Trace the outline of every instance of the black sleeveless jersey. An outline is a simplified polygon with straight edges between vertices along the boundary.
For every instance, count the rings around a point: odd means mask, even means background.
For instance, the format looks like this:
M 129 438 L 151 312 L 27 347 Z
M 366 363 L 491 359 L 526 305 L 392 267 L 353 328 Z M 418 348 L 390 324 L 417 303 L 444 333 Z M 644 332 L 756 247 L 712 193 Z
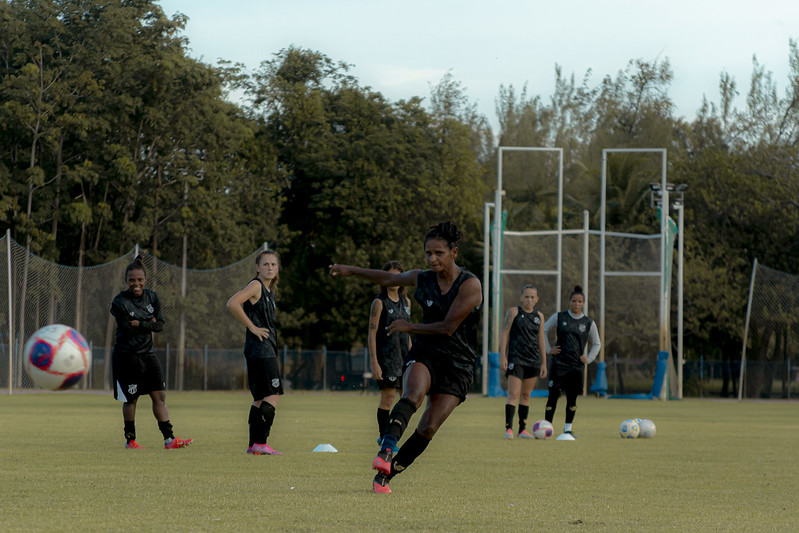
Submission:
M 155 292 L 148 289 L 144 289 L 141 297 L 134 297 L 130 290 L 124 290 L 117 295 L 112 302 L 110 312 L 115 317 L 117 325 L 115 343 L 113 349 L 114 353 L 120 353 L 138 355 L 154 355 L 152 332 L 159 332 L 163 330 L 165 322 L 161 311 L 160 302 Z M 137 320 L 141 323 L 139 327 L 130 326 L 131 320 Z
M 508 347 L 508 362 L 518 365 L 534 367 L 540 367 L 541 361 L 539 343 L 539 334 L 543 325 L 541 322 L 538 310 L 536 309 L 529 313 L 525 312 L 519 305 L 517 317 L 515 317 L 510 329 Z
M 274 293 L 268 290 L 258 278 L 253 278 L 261 283 L 261 297 L 254 305 L 247 299 L 243 305 L 243 310 L 256 327 L 269 329 L 269 337 L 262 341 L 246 328 L 246 335 L 244 352 L 246 356 L 263 357 L 277 357 L 276 305 Z
M 408 353 L 409 335 L 404 332 L 394 332 L 391 336 L 387 334 L 386 327 L 393 322 L 400 319 L 410 321 L 410 308 L 405 297 L 400 297 L 396 303 L 387 296 L 379 295 L 375 298 L 380 300 L 383 306 L 375 336 L 376 344 L 376 353 L 380 366 L 386 376 L 401 376 L 405 357 Z
M 566 372 L 573 370 L 581 370 L 584 365 L 579 359 L 585 352 L 593 320 L 585 315 L 578 319 L 573 318 L 568 311 L 562 311 L 557 314 L 557 344 L 560 348 L 560 353 L 552 356 L 553 369 L 556 365 L 559 370 Z M 551 374 L 556 374 L 555 369 Z
M 419 349 L 431 355 L 438 355 L 451 361 L 454 367 L 472 372 L 477 354 L 477 332 L 480 315 L 478 306 L 471 310 L 452 335 L 417 335 L 414 342 L 413 351 Z M 446 294 L 442 294 L 438 282 L 436 273 L 431 270 L 421 271 L 417 278 L 417 288 L 413 296 L 423 309 L 423 324 L 440 322 L 444 320 L 463 283 L 467 280 L 476 276 L 462 267 L 461 272 Z

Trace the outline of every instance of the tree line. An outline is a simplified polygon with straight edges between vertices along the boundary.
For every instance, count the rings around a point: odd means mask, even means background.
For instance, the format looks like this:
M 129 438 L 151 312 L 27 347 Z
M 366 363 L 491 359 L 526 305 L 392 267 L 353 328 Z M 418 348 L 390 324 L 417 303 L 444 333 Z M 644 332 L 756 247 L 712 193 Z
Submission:
M 350 66 L 317 51 L 291 46 L 266 59 L 254 73 L 231 61 L 210 65 L 188 57 L 184 15 L 168 18 L 155 1 L 33 0 L 0 2 L 0 226 L 31 251 L 58 263 L 81 266 L 103 263 L 139 245 L 160 259 L 180 265 L 185 252 L 189 268 L 214 268 L 251 253 L 262 241 L 273 243 L 283 258 L 279 289 L 283 340 L 291 346 L 346 348 L 362 342 L 373 286 L 335 282 L 325 272 L 330 261 L 379 266 L 393 258 L 410 268 L 423 267 L 420 239 L 430 225 L 449 218 L 462 226 L 467 237 L 462 254 L 466 267 L 481 272 L 483 203 L 492 199 L 496 175 L 498 146 L 552 146 L 564 148 L 566 227 L 579 227 L 586 208 L 598 228 L 602 148 L 667 147 L 670 181 L 686 184 L 686 343 L 689 357 L 739 351 L 752 260 L 793 273 L 799 263 L 799 56 L 796 41 L 788 42 L 790 77 L 782 94 L 770 72 L 755 61 L 743 107 L 736 107 L 737 81 L 722 73 L 717 99 L 707 99 L 693 120 L 677 117 L 667 91 L 673 75 L 669 61 L 633 59 L 616 75 L 594 80 L 590 71 L 579 79 L 556 68 L 554 93 L 546 98 L 524 88 L 500 85 L 496 101 L 499 132 L 477 111 L 461 83 L 448 73 L 427 95 L 393 102 L 349 74 Z M 608 229 L 651 232 L 656 215 L 649 205 L 649 182 L 659 181 L 659 163 L 632 153 L 609 160 Z M 551 160 L 532 165 L 519 160 L 506 165 L 508 224 L 515 229 L 552 229 L 557 212 Z

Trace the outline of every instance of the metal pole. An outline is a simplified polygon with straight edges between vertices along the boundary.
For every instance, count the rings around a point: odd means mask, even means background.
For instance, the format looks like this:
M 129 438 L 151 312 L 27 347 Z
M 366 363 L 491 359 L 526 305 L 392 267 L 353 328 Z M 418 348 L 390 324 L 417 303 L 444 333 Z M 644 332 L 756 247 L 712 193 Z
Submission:
M 684 282 L 684 244 L 685 240 L 684 227 L 684 216 L 685 206 L 683 201 L 678 207 L 679 212 L 678 223 L 679 242 L 678 243 L 678 293 L 677 326 L 677 344 L 678 366 L 677 396 L 679 400 L 683 398 L 683 383 L 684 349 L 683 338 L 684 326 L 683 322 Z
M 606 253 L 606 200 L 607 172 L 607 150 L 603 148 L 602 155 L 601 186 L 600 219 L 600 258 L 599 293 L 599 332 L 601 341 L 600 352 L 600 361 L 604 360 L 606 343 L 605 330 L 605 285 Z
M 558 232 L 557 245 L 557 263 L 558 265 L 556 283 L 556 310 L 560 309 L 562 286 L 562 247 L 563 225 L 563 149 L 558 149 L 559 162 L 558 185 L 558 205 L 557 228 Z
M 208 346 L 206 343 L 204 346 L 204 351 L 203 374 L 203 390 L 207 392 L 207 378 L 208 356 Z
M 322 351 L 323 365 L 323 391 L 327 391 L 327 350 L 326 346 L 324 346 Z
M 499 352 L 499 323 L 501 315 L 500 278 L 501 263 L 502 221 L 502 177 L 503 147 L 499 147 L 498 156 L 498 184 L 495 192 L 494 213 L 495 217 L 494 238 L 493 282 L 492 291 L 493 318 L 492 323 L 492 340 L 491 344 L 493 352 Z
M 489 296 L 490 284 L 489 280 L 490 272 L 490 210 L 495 204 L 487 201 L 484 205 L 484 229 L 483 240 L 484 244 L 483 257 L 483 287 L 482 318 L 483 322 L 482 327 L 482 393 L 484 396 L 488 394 L 488 357 L 489 335 Z
M 9 332 L 8 351 L 8 381 L 9 395 L 13 395 L 13 349 L 14 345 L 13 338 L 13 328 L 12 297 L 13 293 L 12 288 L 12 271 L 11 246 L 10 227 L 6 232 L 7 258 L 7 285 L 8 307 L 8 328 Z
M 669 211 L 669 193 L 667 184 L 666 165 L 666 154 L 664 150 L 662 157 L 661 186 L 662 201 L 661 206 L 661 266 L 660 315 L 660 349 L 664 351 L 669 351 L 668 342 L 668 311 L 669 303 L 666 297 L 667 293 L 666 278 L 667 242 Z
M 583 313 L 588 316 L 589 300 L 589 239 L 590 235 L 589 218 L 589 210 L 583 210 L 583 229 L 584 233 L 583 248 L 583 287 L 585 299 Z M 600 362 L 604 359 L 600 358 Z
M 748 335 L 748 329 L 750 320 L 751 312 L 753 289 L 755 281 L 758 261 L 756 257 L 754 261 L 752 273 L 750 281 L 749 294 L 745 322 L 745 327 L 743 337 L 743 341 L 740 372 L 739 377 L 739 384 L 738 399 L 742 400 L 742 394 L 745 369 L 745 358 Z

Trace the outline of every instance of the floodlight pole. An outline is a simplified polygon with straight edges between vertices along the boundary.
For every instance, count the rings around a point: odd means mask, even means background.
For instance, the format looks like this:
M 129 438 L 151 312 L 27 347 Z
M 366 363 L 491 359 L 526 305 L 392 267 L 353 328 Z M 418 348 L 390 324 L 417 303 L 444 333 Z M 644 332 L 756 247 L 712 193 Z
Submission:
M 489 297 L 490 255 L 490 209 L 496 205 L 492 202 L 486 202 L 484 205 L 483 263 L 482 304 L 482 359 L 482 395 L 488 396 L 488 367 L 489 363 L 488 358 L 489 336 Z
M 678 231 L 679 235 L 678 248 L 678 292 L 677 325 L 677 354 L 678 358 L 677 371 L 677 396 L 679 400 L 683 398 L 683 370 L 684 363 L 683 324 L 684 280 L 684 243 L 685 239 L 684 228 L 684 214 L 685 206 L 682 198 L 676 207 L 679 212 L 678 223 Z
M 8 364 L 9 368 L 8 375 L 8 381 L 9 395 L 13 395 L 13 350 L 14 332 L 13 327 L 12 272 L 11 245 L 10 227 L 6 232 L 7 262 L 7 285 L 8 307 L 8 327 L 9 331 L 8 342 Z

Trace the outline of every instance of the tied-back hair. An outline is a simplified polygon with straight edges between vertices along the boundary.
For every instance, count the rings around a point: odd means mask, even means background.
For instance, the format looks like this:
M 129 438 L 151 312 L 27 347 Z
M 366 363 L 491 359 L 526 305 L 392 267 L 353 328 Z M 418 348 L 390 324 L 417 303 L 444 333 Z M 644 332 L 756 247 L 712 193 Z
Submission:
M 397 270 L 401 273 L 404 272 L 403 266 L 397 261 L 392 260 L 385 263 L 382 267 L 383 271 Z M 399 296 L 401 299 L 405 297 L 406 293 L 406 288 L 400 285 L 398 291 Z M 387 298 L 387 293 L 388 291 L 386 286 L 380 286 L 380 295 Z
M 571 299 L 574 295 L 578 294 L 582 296 L 583 296 L 583 300 L 585 301 L 585 296 L 582 288 L 580 285 L 576 285 L 571 293 L 569 298 Z
M 521 293 L 523 296 L 524 292 L 528 289 L 531 289 L 536 291 L 536 293 L 538 293 L 536 285 L 528 284 L 522 287 L 520 295 Z
M 135 259 L 126 267 L 124 277 L 126 281 L 127 279 L 128 273 L 135 270 L 141 270 L 144 274 L 146 279 L 146 270 L 144 265 L 143 260 L 141 255 L 137 255 Z
M 450 249 L 455 248 L 458 244 L 462 237 L 462 234 L 455 224 L 449 221 L 445 221 L 431 227 L 425 238 L 425 243 L 431 239 L 439 239 L 445 241 Z
M 274 289 L 278 283 L 279 279 L 280 263 L 280 258 L 279 254 L 275 250 L 269 249 L 263 249 L 256 255 L 255 260 L 255 265 L 257 266 L 264 255 L 274 255 L 277 260 L 278 264 L 278 271 L 275 276 L 270 282 L 268 287 L 270 291 Z M 255 277 L 258 278 L 258 273 L 256 270 Z

